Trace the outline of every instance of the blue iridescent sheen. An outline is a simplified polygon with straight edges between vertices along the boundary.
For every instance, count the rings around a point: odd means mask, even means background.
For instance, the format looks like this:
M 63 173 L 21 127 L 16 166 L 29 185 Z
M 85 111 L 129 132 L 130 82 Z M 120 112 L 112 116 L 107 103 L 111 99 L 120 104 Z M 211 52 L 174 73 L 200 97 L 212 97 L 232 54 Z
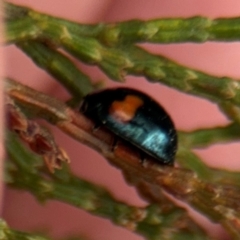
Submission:
M 114 88 L 110 89 L 107 89 L 87 95 L 84 99 L 80 110 L 84 115 L 93 120 L 99 125 L 103 125 L 116 135 L 139 149 L 146 154 L 151 156 L 159 162 L 158 163 L 171 165 L 173 164 L 177 148 L 177 134 L 173 122 L 167 112 L 163 108 L 163 107 L 150 97 L 144 93 L 140 92 L 140 91 L 128 88 Z M 111 113 L 110 109 L 113 103 L 117 101 L 121 103 L 128 96 L 134 96 L 140 99 L 143 104 L 140 106 L 136 106 L 136 110 L 133 117 L 129 121 L 125 122 L 117 121 L 115 117 Z

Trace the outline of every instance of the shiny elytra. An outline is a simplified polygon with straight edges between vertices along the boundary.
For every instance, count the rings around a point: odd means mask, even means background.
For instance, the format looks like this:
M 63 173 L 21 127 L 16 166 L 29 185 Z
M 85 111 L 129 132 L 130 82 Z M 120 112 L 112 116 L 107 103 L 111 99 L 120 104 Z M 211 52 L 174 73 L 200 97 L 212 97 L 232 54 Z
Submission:
M 177 135 L 174 124 L 169 115 L 160 104 L 144 93 L 134 89 L 126 88 L 115 88 L 111 89 L 107 89 L 90 94 L 85 97 L 82 103 L 80 110 L 84 115 L 96 122 L 97 125 L 103 125 L 114 134 L 141 150 L 145 154 L 149 155 L 158 161 L 159 163 L 171 165 L 173 164 L 177 148 Z

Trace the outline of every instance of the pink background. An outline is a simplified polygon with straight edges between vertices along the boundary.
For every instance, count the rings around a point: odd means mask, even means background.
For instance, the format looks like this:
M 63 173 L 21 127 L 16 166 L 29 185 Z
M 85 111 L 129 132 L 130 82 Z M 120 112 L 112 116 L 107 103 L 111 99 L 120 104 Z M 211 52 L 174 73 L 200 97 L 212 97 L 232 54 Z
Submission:
M 39 1 L 21 0 L 16 0 L 11 2 L 28 6 L 40 11 L 77 21 L 87 23 L 95 23 L 101 21 L 113 22 L 137 18 L 144 19 L 168 17 L 188 17 L 198 15 L 214 18 L 236 16 L 240 16 L 240 2 L 236 0 L 220 0 L 216 1 L 212 0 L 127 0 L 112 1 L 108 0 L 89 0 L 53 1 L 43 0 Z M 24 231 L 43 230 L 55 237 L 63 237 L 72 234 L 84 234 L 92 239 L 105 240 L 120 240 L 124 239 L 137 240 L 142 238 L 122 228 L 113 225 L 107 220 L 102 219 L 62 203 L 50 201 L 41 206 L 31 195 L 24 192 L 6 189 L 4 202 L 3 215 L 11 227 Z M 159 84 L 151 84 L 141 78 L 131 76 L 126 78 L 126 85 L 141 89 L 153 96 L 166 108 L 172 117 L 178 129 L 190 130 L 200 127 L 209 127 L 226 124 L 227 120 L 219 111 L 215 104 L 211 104 L 206 100 L 189 96 Z M 239 61 L 240 57 L 240 43 L 206 43 L 199 44 L 148 45 L 149 50 L 166 56 L 184 65 L 218 76 L 227 76 L 239 79 L 240 75 Z M 72 161 L 71 166 L 74 172 L 83 178 L 104 186 L 112 192 L 116 198 L 138 206 L 143 206 L 147 204 L 139 198 L 134 188 L 128 186 L 119 170 L 109 165 L 99 154 L 71 139 L 56 129 L 53 129 L 57 142 L 66 149 Z M 6 51 L 6 75 L 59 98 L 67 99 L 67 93 L 48 75 L 43 71 L 35 66 L 23 53 L 13 46 L 7 46 Z M 236 170 L 240 170 L 239 156 L 240 152 L 239 143 L 215 145 L 206 150 L 197 150 L 198 154 L 202 156 L 205 162 L 211 166 Z M 95 68 L 80 64 L 78 65 L 95 80 L 106 80 L 107 85 L 112 86 L 117 84 L 107 80 L 105 75 Z M 204 218 L 198 216 L 198 220 L 219 239 L 227 239 L 227 236 L 218 225 L 211 224 Z

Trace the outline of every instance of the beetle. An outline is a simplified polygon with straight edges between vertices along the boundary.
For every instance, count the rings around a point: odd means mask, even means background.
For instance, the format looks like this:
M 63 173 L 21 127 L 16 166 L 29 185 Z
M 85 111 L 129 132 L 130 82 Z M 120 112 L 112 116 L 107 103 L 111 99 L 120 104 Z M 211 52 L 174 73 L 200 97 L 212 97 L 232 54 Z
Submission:
M 120 138 L 140 149 L 143 153 L 149 155 L 158 161 L 157 162 L 162 164 L 173 165 L 177 147 L 177 134 L 173 122 L 168 114 L 161 105 L 149 96 L 142 92 L 134 89 L 122 87 L 114 88 L 101 90 L 90 94 L 85 97 L 81 105 L 80 110 L 85 116 L 93 120 L 98 125 L 103 125 L 114 134 Z

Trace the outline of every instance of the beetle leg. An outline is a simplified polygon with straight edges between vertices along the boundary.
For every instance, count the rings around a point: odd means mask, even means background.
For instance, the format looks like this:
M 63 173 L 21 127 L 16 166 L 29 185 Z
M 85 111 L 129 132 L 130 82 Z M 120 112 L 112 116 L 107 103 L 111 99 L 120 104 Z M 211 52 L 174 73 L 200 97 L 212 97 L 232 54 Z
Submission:
M 119 140 L 118 141 L 117 137 L 115 137 L 113 138 L 112 149 L 111 149 L 113 153 L 118 144 Z
M 95 124 L 92 129 L 93 132 L 97 131 L 101 126 L 101 124 L 99 123 L 95 123 Z
M 140 164 L 144 166 L 147 161 L 146 154 L 143 152 L 139 152 L 139 154 L 140 158 L 139 156 Z

